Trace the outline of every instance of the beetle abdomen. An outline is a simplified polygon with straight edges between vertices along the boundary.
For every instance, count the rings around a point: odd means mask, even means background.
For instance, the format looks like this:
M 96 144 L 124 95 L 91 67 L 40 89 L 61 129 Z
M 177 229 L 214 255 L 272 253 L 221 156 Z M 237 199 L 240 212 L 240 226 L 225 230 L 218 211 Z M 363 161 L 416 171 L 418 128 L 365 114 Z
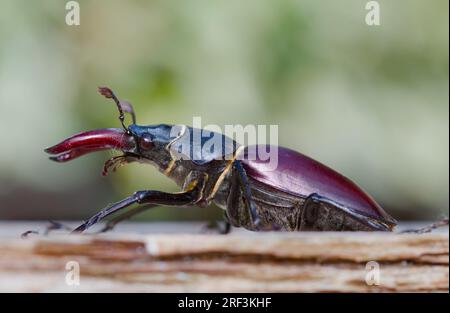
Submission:
M 266 151 L 278 149 L 278 166 L 273 170 L 270 163 L 261 159 L 249 160 L 247 157 L 249 148 L 254 150 L 255 146 L 246 147 L 244 151 L 246 157 L 239 156 L 247 173 L 250 178 L 279 190 L 305 198 L 313 194 L 317 194 L 323 197 L 327 198 L 348 209 L 360 214 L 382 220 L 395 225 L 396 221 L 391 216 L 386 213 L 376 201 L 353 182 L 347 178 L 321 163 L 310 158 L 298 152 L 282 147 L 277 147 L 262 145 L 258 145 L 257 149 L 266 149 Z

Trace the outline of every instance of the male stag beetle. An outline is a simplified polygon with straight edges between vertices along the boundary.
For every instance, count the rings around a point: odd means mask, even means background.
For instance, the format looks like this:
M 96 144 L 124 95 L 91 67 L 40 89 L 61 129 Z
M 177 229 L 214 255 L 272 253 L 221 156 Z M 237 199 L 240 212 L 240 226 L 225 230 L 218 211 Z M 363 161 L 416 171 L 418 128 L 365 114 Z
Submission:
M 298 152 L 278 146 L 278 165 L 276 169 L 269 168 L 266 162 L 257 158 L 252 160 L 244 157 L 253 146 L 241 146 L 235 141 L 224 135 L 212 132 L 212 135 L 221 136 L 227 142 L 225 152 L 221 149 L 213 149 L 206 153 L 198 154 L 206 142 L 204 138 L 197 142 L 190 141 L 190 154 L 183 158 L 179 158 L 179 142 L 197 129 L 185 126 L 178 127 L 178 131 L 173 135 L 173 126 L 163 124 L 159 125 L 141 126 L 136 124 L 136 119 L 131 103 L 119 101 L 110 88 L 102 87 L 98 91 L 105 97 L 114 100 L 119 111 L 119 119 L 124 129 L 114 128 L 94 130 L 77 134 L 44 151 L 53 155 L 50 159 L 59 162 L 65 162 L 91 152 L 110 149 L 121 150 L 123 154 L 109 159 L 104 166 L 104 175 L 122 165 L 132 162 L 150 163 L 154 165 L 163 173 L 178 184 L 183 189 L 179 194 L 153 190 L 138 191 L 126 198 L 103 209 L 73 231 L 82 232 L 111 214 L 116 213 L 134 204 L 140 205 L 116 216 L 109 222 L 104 230 L 112 229 L 117 223 L 150 208 L 157 206 L 174 206 L 185 207 L 192 206 L 207 207 L 213 202 L 225 211 L 224 217 L 228 226 L 243 227 L 251 231 L 268 230 L 297 231 L 311 230 L 316 231 L 392 231 L 396 224 L 395 220 L 382 209 L 368 194 L 347 178 L 326 166 Z M 131 114 L 133 123 L 127 127 L 124 122 L 124 111 Z M 269 147 L 264 145 L 258 145 L 257 149 Z

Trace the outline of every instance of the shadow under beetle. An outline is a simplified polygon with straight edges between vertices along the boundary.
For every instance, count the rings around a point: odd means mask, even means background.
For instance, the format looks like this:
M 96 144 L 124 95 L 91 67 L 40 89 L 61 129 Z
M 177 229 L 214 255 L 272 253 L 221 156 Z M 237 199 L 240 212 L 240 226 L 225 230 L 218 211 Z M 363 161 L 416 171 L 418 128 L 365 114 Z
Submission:
M 59 162 L 65 162 L 91 152 L 110 149 L 121 150 L 123 154 L 109 159 L 104 166 L 104 175 L 122 165 L 132 162 L 149 163 L 154 165 L 163 173 L 178 184 L 183 189 L 179 194 L 153 190 L 139 191 L 128 197 L 103 209 L 73 231 L 82 232 L 106 217 L 135 204 L 140 205 L 113 217 L 103 230 L 110 230 L 119 222 L 155 206 L 206 207 L 213 202 L 225 211 L 224 217 L 228 226 L 243 227 L 251 231 L 269 230 L 292 231 L 392 231 L 397 223 L 366 193 L 352 181 L 326 166 L 298 152 L 278 146 L 278 167 L 274 170 L 268 167 L 267 162 L 257 158 L 253 160 L 244 157 L 250 148 L 240 145 L 228 137 L 215 133 L 231 144 L 231 155 L 226 157 L 222 149 L 213 150 L 199 158 L 180 158 L 175 155 L 179 151 L 173 146 L 187 133 L 192 133 L 193 129 L 183 125 L 176 137 L 171 134 L 173 126 L 164 124 L 145 126 L 137 125 L 134 111 L 130 103 L 119 100 L 109 88 L 101 87 L 98 91 L 107 98 L 113 99 L 119 111 L 119 119 L 124 129 L 114 128 L 94 130 L 77 134 L 44 151 L 52 155 L 50 159 Z M 191 142 L 191 150 L 194 155 L 206 142 L 202 139 L 200 143 Z M 124 112 L 131 113 L 133 123 L 129 127 L 124 124 Z M 258 148 L 268 148 L 262 144 Z

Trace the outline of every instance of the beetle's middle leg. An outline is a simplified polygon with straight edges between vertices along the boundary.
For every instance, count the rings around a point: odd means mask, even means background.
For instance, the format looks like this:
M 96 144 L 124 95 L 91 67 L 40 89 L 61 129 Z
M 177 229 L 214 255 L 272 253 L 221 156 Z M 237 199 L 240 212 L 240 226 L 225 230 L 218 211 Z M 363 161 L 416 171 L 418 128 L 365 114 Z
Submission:
M 261 221 L 255 203 L 252 198 L 251 188 L 248 177 L 242 164 L 238 159 L 233 162 L 230 191 L 227 201 L 227 213 L 230 219 L 234 221 L 234 224 L 239 224 L 235 226 L 240 226 L 239 222 L 242 217 L 239 213 L 239 206 L 242 199 L 243 199 L 244 205 L 250 219 L 251 227 L 254 230 L 278 230 L 280 225 L 261 225 Z
M 230 187 L 230 191 L 227 200 L 227 214 L 230 219 L 231 224 L 235 226 L 241 226 L 242 217 L 239 209 L 242 199 L 244 201 L 244 205 L 247 210 L 249 214 L 250 221 L 254 229 L 257 229 L 260 223 L 260 220 L 254 203 L 251 196 L 251 191 L 247 176 L 245 171 L 240 161 L 235 160 L 237 161 L 233 161 L 232 169 Z

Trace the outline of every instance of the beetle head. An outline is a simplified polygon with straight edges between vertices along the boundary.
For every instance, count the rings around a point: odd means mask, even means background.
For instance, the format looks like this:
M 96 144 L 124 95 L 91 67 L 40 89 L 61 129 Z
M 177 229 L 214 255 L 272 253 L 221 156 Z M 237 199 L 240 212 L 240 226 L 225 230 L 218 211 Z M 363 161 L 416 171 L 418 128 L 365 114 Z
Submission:
M 57 162 L 66 162 L 91 152 L 106 150 L 118 150 L 124 153 L 123 158 L 131 155 L 135 158 L 144 158 L 155 161 L 164 156 L 167 147 L 170 142 L 170 138 L 171 126 L 167 125 L 143 126 L 136 125 L 136 117 L 131 104 L 124 101 L 119 101 L 112 91 L 106 87 L 100 87 L 99 92 L 107 98 L 113 99 L 117 106 L 119 113 L 119 119 L 122 125 L 122 129 L 118 128 L 99 129 L 80 133 L 70 137 L 59 143 L 45 150 L 48 153 L 54 155 L 49 158 Z M 124 112 L 131 113 L 133 123 L 127 127 L 125 124 Z M 114 159 L 121 160 L 116 157 Z M 107 162 L 106 164 L 112 164 Z
M 159 154 L 165 150 L 171 139 L 170 135 L 172 126 L 163 124 L 157 125 L 141 126 L 133 124 L 128 127 L 129 134 L 134 140 L 135 146 L 132 152 L 133 153 L 142 157 L 147 158 L 152 160 Z
M 107 87 L 99 87 L 98 89 L 99 93 L 115 102 L 119 112 L 119 119 L 125 132 L 126 136 L 134 139 L 134 147 L 127 146 L 122 148 L 123 152 L 131 153 L 139 157 L 143 157 L 151 159 L 155 158 L 155 153 L 160 153 L 161 149 L 166 146 L 169 141 L 170 131 L 171 127 L 166 125 L 144 126 L 140 126 L 136 124 L 136 116 L 132 105 L 128 102 L 119 100 L 112 91 L 112 90 Z M 132 120 L 132 124 L 127 127 L 124 122 L 125 121 L 124 112 L 131 114 Z

